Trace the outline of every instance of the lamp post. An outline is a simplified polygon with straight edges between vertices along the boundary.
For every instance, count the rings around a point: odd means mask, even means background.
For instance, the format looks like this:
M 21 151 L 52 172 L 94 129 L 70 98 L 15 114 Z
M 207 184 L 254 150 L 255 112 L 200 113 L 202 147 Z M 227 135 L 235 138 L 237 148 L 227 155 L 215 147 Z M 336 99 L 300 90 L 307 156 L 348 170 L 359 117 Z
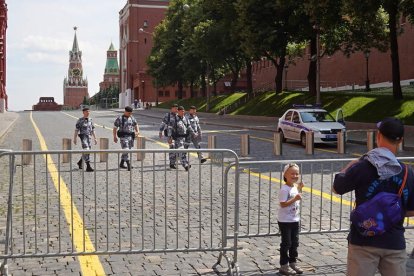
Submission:
M 364 54 L 366 61 L 366 72 L 365 87 L 365 91 L 369 91 L 371 90 L 370 88 L 369 71 L 369 62 L 370 50 L 366 50 L 364 53 Z
M 209 81 L 209 67 L 207 62 L 206 79 L 205 77 L 206 87 L 206 112 L 208 112 L 210 108 L 210 98 Z
M 285 74 L 285 88 L 284 88 L 287 92 L 288 86 L 288 82 L 287 78 L 289 65 L 288 65 L 286 62 L 284 66 Z
M 320 93 L 320 29 L 318 24 L 314 25 L 314 28 L 316 32 L 316 105 L 320 105 L 321 104 Z

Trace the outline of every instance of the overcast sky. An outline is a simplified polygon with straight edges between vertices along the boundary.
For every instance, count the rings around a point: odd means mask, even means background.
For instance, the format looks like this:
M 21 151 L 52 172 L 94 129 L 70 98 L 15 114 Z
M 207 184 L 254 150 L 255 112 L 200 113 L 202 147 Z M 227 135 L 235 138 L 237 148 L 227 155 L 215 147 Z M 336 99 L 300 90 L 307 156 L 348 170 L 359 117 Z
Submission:
M 119 22 L 119 11 L 126 5 L 127 0 L 14 0 L 6 0 L 8 7 L 7 52 L 7 77 L 6 88 L 9 99 L 8 106 L 10 111 L 16 111 L 30 109 L 37 103 L 40 97 L 54 97 L 57 104 L 63 104 L 63 81 L 67 73 L 69 62 L 69 52 L 72 47 L 74 35 L 73 27 L 78 26 L 77 35 L 79 47 L 82 53 L 84 75 L 88 80 L 90 97 L 99 91 L 99 84 L 103 79 L 103 75 L 106 59 L 106 53 L 112 40 L 115 48 L 119 50 Z

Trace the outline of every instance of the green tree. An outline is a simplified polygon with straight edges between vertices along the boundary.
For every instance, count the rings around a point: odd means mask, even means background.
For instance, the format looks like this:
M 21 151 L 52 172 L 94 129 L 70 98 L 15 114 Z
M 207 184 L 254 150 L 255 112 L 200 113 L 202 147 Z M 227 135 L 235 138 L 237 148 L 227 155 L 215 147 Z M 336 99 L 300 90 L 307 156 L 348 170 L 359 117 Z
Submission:
M 403 29 L 399 23 L 400 23 L 401 16 L 408 16 L 412 19 L 414 15 L 414 0 L 368 0 L 364 1 L 352 0 L 344 0 L 348 12 L 353 14 L 360 18 L 369 18 L 369 20 L 376 18 L 380 18 L 383 11 L 387 16 L 387 30 L 388 36 L 387 41 L 391 54 L 392 71 L 393 93 L 393 98 L 399 100 L 403 98 L 400 81 L 399 53 L 398 48 L 398 35 L 402 33 Z M 365 24 L 369 24 L 369 22 L 364 22 Z

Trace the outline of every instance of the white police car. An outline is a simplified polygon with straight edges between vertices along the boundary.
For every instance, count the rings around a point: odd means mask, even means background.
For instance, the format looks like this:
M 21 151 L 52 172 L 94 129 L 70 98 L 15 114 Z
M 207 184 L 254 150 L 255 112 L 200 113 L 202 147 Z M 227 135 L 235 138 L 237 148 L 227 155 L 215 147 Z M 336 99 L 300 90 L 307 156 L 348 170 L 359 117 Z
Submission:
M 306 132 L 310 131 L 314 131 L 314 143 L 336 143 L 337 139 L 337 133 L 340 131 L 345 131 L 345 125 L 343 117 L 343 113 L 341 109 L 339 109 L 335 119 L 325 110 L 317 106 L 307 105 L 293 105 L 293 108 L 286 111 L 283 116 L 279 120 L 277 129 L 282 135 L 282 141 L 284 142 L 288 139 L 299 141 L 304 147 L 306 144 Z

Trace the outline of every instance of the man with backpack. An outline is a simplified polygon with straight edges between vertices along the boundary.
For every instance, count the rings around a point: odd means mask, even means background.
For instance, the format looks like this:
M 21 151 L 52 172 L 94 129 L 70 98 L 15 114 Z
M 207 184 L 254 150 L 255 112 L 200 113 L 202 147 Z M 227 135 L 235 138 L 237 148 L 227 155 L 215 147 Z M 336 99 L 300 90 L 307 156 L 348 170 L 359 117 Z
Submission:
M 406 246 L 404 234 L 404 217 L 414 216 L 414 175 L 410 167 L 399 162 L 395 155 L 404 135 L 404 127 L 402 122 L 395 118 L 386 118 L 377 124 L 378 129 L 376 139 L 378 148 L 373 149 L 357 160 L 352 161 L 339 173 L 335 177 L 333 188 L 334 192 L 342 195 L 355 190 L 356 207 L 351 215 L 351 227 L 348 239 L 347 275 L 358 276 L 364 276 L 375 275 L 377 268 L 382 275 L 406 275 Z M 373 203 L 378 196 L 394 196 L 393 200 L 382 198 L 380 202 L 389 204 L 390 208 L 383 210 Z M 371 212 L 377 214 L 371 218 L 362 221 L 358 214 L 363 209 L 365 213 Z M 397 222 L 388 221 L 389 211 L 395 212 L 391 215 L 399 218 Z
M 173 129 L 175 125 L 175 123 L 177 119 L 177 111 L 178 105 L 174 103 L 171 107 L 170 112 L 166 113 L 161 123 L 159 130 L 159 138 L 162 139 L 163 134 L 167 139 L 169 145 L 169 149 L 174 149 L 173 138 Z M 174 153 L 169 153 L 169 160 L 170 168 L 175 169 L 177 169 L 176 162 L 176 157 Z

